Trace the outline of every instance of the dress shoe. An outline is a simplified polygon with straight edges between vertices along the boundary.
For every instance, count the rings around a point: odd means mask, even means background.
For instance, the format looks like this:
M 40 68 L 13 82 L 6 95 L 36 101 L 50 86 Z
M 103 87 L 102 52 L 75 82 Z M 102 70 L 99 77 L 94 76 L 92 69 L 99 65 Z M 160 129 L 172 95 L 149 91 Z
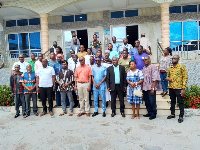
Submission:
M 167 92 L 166 92 L 161 96 L 163 97 L 169 93 Z
M 125 117 L 125 114 L 123 113 L 121 113 L 122 117 Z
M 170 115 L 166 118 L 169 119 L 175 118 L 175 115 Z
M 40 114 L 40 118 L 41 117 L 47 114 L 47 112 L 43 112 Z
M 55 114 L 51 111 L 49 112 L 50 116 L 53 116 Z
M 77 116 L 78 117 L 80 117 L 84 114 L 81 113 L 80 112 Z
M 155 116 L 151 116 L 150 118 L 149 116 L 149 120 L 152 120 L 156 118 Z
M 183 118 L 181 117 L 179 117 L 178 122 L 178 123 L 182 123 L 183 122 Z
M 17 114 L 13 117 L 16 118 L 20 116 L 20 114 Z
M 117 113 L 113 113 L 112 112 L 111 117 L 114 117 L 116 114 Z
M 86 113 L 86 116 L 89 117 L 90 117 L 90 113 Z
M 106 117 L 106 113 L 104 111 L 102 116 L 105 117 Z
M 99 112 L 94 112 L 92 116 L 93 117 L 99 114 L 97 113 Z
M 151 117 L 151 115 L 149 114 L 147 114 L 142 116 L 146 117 Z

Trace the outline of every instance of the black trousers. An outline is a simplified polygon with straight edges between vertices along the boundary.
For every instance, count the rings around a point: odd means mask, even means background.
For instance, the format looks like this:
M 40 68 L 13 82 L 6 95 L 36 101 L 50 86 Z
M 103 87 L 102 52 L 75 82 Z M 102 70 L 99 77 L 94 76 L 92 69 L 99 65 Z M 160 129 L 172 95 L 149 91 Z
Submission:
M 79 102 L 77 99 L 77 96 L 75 92 L 73 90 L 72 92 L 74 103 L 75 106 L 78 106 Z
M 183 98 L 180 93 L 181 93 L 181 89 L 169 89 L 169 94 L 171 101 L 171 108 L 170 108 L 172 116 L 173 115 L 175 115 L 175 110 L 176 100 L 176 98 L 179 104 L 180 112 L 180 117 L 183 117 L 184 113 L 184 103 Z
M 52 96 L 53 87 L 42 87 L 38 88 L 40 89 L 40 97 L 42 102 L 43 108 L 43 112 L 47 112 L 46 99 L 48 98 L 49 107 L 49 111 L 52 111 L 53 107 L 53 103 Z
M 115 90 L 110 92 L 111 94 L 111 105 L 112 113 L 116 113 L 116 99 L 117 95 L 118 95 L 120 103 L 120 112 L 123 113 L 124 113 L 124 107 L 125 109 L 124 100 L 124 89 L 121 89 L 120 85 L 119 84 L 115 84 Z

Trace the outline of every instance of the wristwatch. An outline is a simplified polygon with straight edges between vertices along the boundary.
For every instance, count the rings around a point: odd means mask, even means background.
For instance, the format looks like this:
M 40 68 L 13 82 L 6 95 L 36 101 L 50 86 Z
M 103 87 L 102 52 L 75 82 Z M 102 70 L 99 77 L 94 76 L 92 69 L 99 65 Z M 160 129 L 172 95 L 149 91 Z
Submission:
M 155 90 L 155 88 L 150 89 L 153 90 Z

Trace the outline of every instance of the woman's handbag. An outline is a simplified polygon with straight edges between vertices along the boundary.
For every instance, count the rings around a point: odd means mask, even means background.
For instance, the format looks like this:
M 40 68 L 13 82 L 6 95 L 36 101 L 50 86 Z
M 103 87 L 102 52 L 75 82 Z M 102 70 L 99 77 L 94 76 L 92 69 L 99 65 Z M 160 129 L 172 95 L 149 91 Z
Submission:
M 134 90 L 133 94 L 138 97 L 142 97 L 143 95 L 142 91 L 140 87 L 136 87 Z

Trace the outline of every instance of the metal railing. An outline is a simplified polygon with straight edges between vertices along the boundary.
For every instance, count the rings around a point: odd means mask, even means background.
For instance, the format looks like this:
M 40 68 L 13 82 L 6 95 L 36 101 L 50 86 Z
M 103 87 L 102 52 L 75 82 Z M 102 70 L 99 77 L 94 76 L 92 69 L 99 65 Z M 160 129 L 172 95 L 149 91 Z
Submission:
M 162 45 L 161 47 L 161 42 L 159 42 L 158 38 L 157 41 L 157 62 L 159 62 L 160 58 L 164 55 L 163 52 Z

